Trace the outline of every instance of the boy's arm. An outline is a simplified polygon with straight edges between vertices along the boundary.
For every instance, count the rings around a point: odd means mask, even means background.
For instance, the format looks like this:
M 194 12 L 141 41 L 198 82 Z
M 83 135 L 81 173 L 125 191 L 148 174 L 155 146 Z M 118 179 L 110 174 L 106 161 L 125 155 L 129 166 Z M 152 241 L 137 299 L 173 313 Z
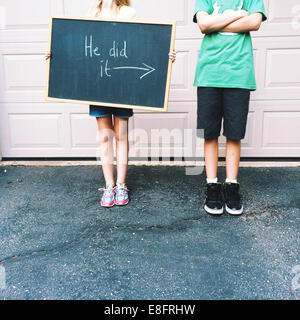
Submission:
M 202 33 L 210 33 L 219 31 L 223 29 L 228 25 L 242 18 L 247 16 L 248 14 L 246 11 L 242 10 L 238 11 L 231 11 L 223 13 L 224 14 L 211 15 L 204 11 L 200 11 L 196 14 L 197 22 L 198 25 Z
M 221 31 L 223 32 L 242 33 L 252 31 L 258 31 L 261 25 L 263 17 L 261 13 L 254 13 L 250 15 L 249 15 L 231 23 L 224 27 Z

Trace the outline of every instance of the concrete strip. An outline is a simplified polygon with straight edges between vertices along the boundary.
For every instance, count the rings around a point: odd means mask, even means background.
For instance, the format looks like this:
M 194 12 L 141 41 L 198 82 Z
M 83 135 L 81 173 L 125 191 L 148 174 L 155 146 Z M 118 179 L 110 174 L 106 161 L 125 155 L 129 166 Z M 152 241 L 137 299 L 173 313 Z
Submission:
M 0 162 L 0 167 L 9 166 L 14 166 L 37 167 L 49 167 L 88 166 L 94 166 L 101 165 L 101 161 L 63 161 L 23 161 L 4 161 Z M 203 161 L 185 161 L 187 162 L 179 161 L 129 161 L 129 165 L 136 166 L 173 166 L 180 167 L 187 166 L 185 167 L 201 166 L 205 165 Z M 282 161 L 284 162 L 276 161 L 243 161 L 240 163 L 240 167 L 274 167 L 300 167 L 300 162 L 290 162 Z M 223 161 L 219 162 L 219 164 L 221 167 L 225 166 L 225 162 Z

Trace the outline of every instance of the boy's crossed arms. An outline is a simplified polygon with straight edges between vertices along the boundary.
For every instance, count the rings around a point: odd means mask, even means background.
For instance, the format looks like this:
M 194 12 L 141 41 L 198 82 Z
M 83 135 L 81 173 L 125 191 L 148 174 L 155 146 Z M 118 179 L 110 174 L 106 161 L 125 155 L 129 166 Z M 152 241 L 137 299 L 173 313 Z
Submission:
M 207 34 L 215 32 L 221 32 L 242 33 L 252 31 L 257 31 L 260 27 L 262 20 L 263 16 L 259 12 L 248 15 L 248 12 L 244 10 L 232 11 L 234 10 L 227 10 L 221 14 L 210 14 L 204 11 L 199 11 L 196 16 L 198 25 L 202 33 Z

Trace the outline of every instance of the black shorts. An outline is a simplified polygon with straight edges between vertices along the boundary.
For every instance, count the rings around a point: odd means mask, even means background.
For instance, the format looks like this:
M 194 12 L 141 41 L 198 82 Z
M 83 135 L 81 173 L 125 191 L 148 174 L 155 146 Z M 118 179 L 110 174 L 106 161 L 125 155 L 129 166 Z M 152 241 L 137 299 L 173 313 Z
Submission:
M 197 129 L 204 129 L 204 138 L 208 140 L 219 137 L 222 125 L 222 119 L 224 120 L 223 127 L 223 135 L 231 140 L 242 140 L 245 136 L 246 128 L 249 110 L 250 90 L 247 89 L 233 88 L 198 87 L 198 108 Z M 203 133 L 198 131 L 200 136 L 203 137 Z

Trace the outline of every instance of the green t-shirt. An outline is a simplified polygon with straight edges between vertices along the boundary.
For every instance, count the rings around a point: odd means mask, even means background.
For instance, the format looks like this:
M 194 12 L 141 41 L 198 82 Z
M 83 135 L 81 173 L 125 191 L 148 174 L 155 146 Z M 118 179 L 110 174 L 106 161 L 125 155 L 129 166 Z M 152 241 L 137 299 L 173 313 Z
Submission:
M 217 33 L 206 34 L 203 40 L 199 56 L 195 77 L 194 86 L 211 87 L 240 88 L 255 90 L 256 86 L 254 67 L 252 42 L 251 37 L 249 32 L 243 33 L 229 33 L 215 32 Z M 196 8 L 193 21 L 197 23 L 196 16 L 197 11 L 204 11 L 210 14 L 220 14 L 229 9 L 234 10 L 238 10 L 242 9 L 247 11 L 249 15 L 258 12 L 262 13 L 263 17 L 263 21 L 267 19 L 266 16 L 263 0 L 196 0 Z

